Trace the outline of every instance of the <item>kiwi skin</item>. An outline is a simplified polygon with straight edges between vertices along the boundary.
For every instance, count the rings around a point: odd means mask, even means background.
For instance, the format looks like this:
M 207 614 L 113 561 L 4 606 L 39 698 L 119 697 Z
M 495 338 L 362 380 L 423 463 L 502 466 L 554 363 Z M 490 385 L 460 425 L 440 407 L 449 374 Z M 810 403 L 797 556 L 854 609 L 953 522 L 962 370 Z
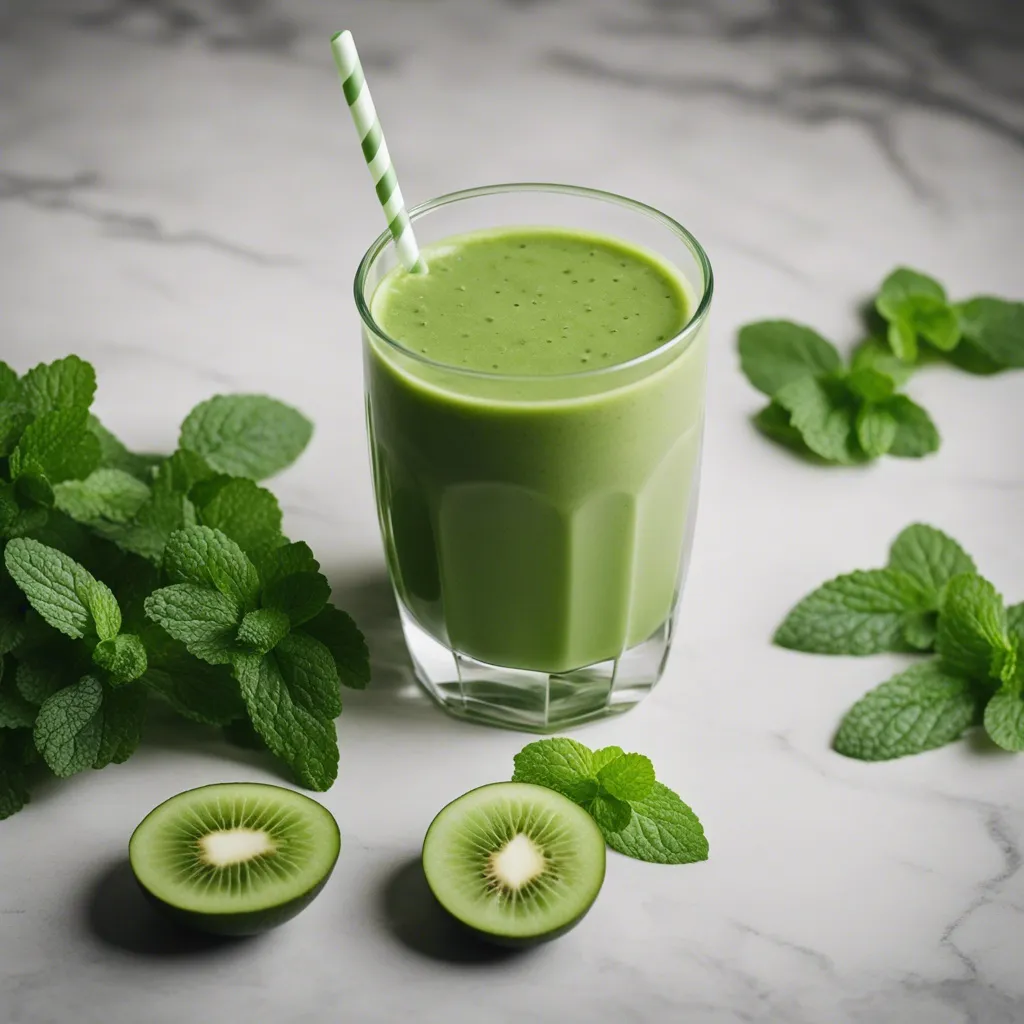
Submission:
M 296 916 L 311 903 L 324 887 L 330 878 L 340 854 L 341 836 L 337 822 L 331 815 L 334 855 L 330 867 L 319 881 L 307 890 L 280 904 L 257 910 L 223 913 L 201 912 L 179 907 L 159 897 L 145 886 L 133 868 L 133 875 L 146 900 L 163 915 L 174 923 L 187 928 L 219 936 L 240 937 L 257 935 L 285 923 Z M 149 818 L 148 814 L 134 831 L 129 842 L 129 862 L 135 837 Z M 190 792 L 211 788 L 214 786 L 204 786 Z
M 518 937 L 495 933 L 469 924 L 447 910 L 441 900 L 434 894 L 436 901 L 449 919 L 455 922 L 463 933 L 474 939 L 511 950 L 525 950 L 548 942 L 563 936 L 577 926 L 589 912 L 597 898 L 603 885 L 606 863 L 602 859 L 601 884 L 598 885 L 592 899 L 575 918 L 560 927 L 535 936 Z M 421 852 L 421 864 L 423 859 L 422 852 L 426 847 L 432 829 L 428 828 Z M 602 852 L 605 848 L 605 841 L 595 823 L 594 827 L 600 837 Z M 468 791 L 465 795 L 496 784 L 491 783 Z M 530 785 L 522 782 L 515 785 Z M 427 876 L 428 888 L 430 883 Z

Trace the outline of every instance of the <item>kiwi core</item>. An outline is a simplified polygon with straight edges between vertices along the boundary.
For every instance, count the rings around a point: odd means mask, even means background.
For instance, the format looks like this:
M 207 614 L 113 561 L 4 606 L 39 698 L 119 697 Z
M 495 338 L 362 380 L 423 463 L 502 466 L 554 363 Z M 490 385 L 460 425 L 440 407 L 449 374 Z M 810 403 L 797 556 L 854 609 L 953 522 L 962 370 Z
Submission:
M 493 881 L 508 889 L 517 890 L 527 885 L 544 873 L 547 862 L 543 852 L 529 836 L 519 832 L 500 849 L 490 855 L 488 867 L 488 874 Z
M 261 856 L 275 852 L 276 845 L 271 837 L 263 830 L 241 827 L 215 831 L 202 836 L 198 841 L 201 859 L 206 863 L 214 867 L 225 867 L 246 862 Z

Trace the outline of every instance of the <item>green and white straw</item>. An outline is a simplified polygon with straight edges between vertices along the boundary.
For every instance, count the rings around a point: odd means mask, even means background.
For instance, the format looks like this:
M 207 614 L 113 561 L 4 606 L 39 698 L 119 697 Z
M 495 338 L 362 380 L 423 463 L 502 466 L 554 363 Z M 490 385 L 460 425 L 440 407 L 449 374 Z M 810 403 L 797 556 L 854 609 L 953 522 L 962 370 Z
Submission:
M 402 195 L 351 32 L 347 30 L 335 34 L 331 44 L 343 91 L 351 113 L 371 175 L 402 265 L 410 272 L 426 272 L 427 266 L 421 257 Z

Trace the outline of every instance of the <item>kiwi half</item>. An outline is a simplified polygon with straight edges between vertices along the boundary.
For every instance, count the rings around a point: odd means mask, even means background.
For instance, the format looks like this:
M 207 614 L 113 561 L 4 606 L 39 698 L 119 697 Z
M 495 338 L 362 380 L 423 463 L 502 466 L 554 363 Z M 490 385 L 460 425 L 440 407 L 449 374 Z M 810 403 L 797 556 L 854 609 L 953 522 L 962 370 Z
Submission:
M 487 785 L 471 791 L 441 809 L 428 829 L 423 845 L 422 860 L 427 883 L 438 901 L 454 918 L 484 939 L 503 945 L 520 946 L 553 939 L 574 927 L 589 910 L 601 889 L 605 872 L 605 839 L 590 815 L 567 798 L 551 790 L 530 784 L 509 782 Z
M 330 876 L 340 851 L 340 833 L 333 815 L 319 803 L 295 791 L 266 784 L 230 783 L 205 786 L 178 794 L 156 807 L 137 827 L 128 845 L 131 867 L 146 896 L 175 920 L 206 932 L 229 935 L 255 934 L 276 926 L 295 916 L 316 897 Z

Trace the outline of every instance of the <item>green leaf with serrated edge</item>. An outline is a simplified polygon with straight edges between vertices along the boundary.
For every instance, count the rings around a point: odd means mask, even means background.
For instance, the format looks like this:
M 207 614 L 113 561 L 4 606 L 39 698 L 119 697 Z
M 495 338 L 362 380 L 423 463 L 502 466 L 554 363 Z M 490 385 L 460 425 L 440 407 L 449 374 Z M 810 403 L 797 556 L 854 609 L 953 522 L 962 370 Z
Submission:
M 897 432 L 888 453 L 893 456 L 914 458 L 921 457 L 937 451 L 940 445 L 940 436 L 927 411 L 904 395 L 894 395 L 883 403 L 883 407 L 895 418 L 897 425 Z
M 885 319 L 898 318 L 901 304 L 910 298 L 925 296 L 945 301 L 946 295 L 944 288 L 937 280 L 919 272 L 905 267 L 900 267 L 893 270 L 883 281 L 875 300 L 875 307 Z
M 841 367 L 841 359 L 835 347 L 810 328 L 788 321 L 760 321 L 746 325 L 739 331 L 739 348 L 742 370 L 754 387 L 771 397 L 792 381 L 832 373 Z
M 237 640 L 242 647 L 260 654 L 264 654 L 271 650 L 289 633 L 291 626 L 288 616 L 282 611 L 271 608 L 262 608 L 246 613 L 237 632 Z
M 315 638 L 300 631 L 294 631 L 282 638 L 274 649 L 274 656 L 291 693 L 307 708 L 314 713 L 333 719 L 342 713 L 339 675 L 331 653 L 327 647 Z
M 41 416 L 26 427 L 10 459 L 10 468 L 12 479 L 34 470 L 44 476 L 51 485 L 68 479 L 79 479 L 87 476 L 98 467 L 100 458 L 99 442 L 87 425 L 87 414 L 84 409 L 60 409 Z
M 629 803 L 603 790 L 599 790 L 595 796 L 583 806 L 587 810 L 604 833 L 611 832 L 619 832 L 628 825 L 632 817 L 632 809 Z
M 684 864 L 706 860 L 708 856 L 708 845 L 703 828 L 697 816 L 672 790 L 660 783 L 656 783 L 645 800 L 631 802 L 633 814 L 627 826 L 619 831 L 603 831 L 609 846 L 624 855 L 647 862 L 669 864 Z
M 303 541 L 286 544 L 272 549 L 262 551 L 253 559 L 265 590 L 281 578 L 297 573 L 319 572 L 320 565 L 309 546 Z
M 914 578 L 921 586 L 930 599 L 928 608 L 938 609 L 939 599 L 947 584 L 954 576 L 964 573 L 975 573 L 976 567 L 973 560 L 956 541 L 938 529 L 925 524 L 913 524 L 902 530 L 890 547 L 888 567 L 901 571 Z
M 132 452 L 91 413 L 87 420 L 87 427 L 96 437 L 99 444 L 100 458 L 99 467 L 122 471 L 147 484 L 151 482 L 155 467 L 164 461 L 164 457 L 150 454 L 137 454 Z
M 13 482 L 13 492 L 16 502 L 28 511 L 38 511 L 31 506 L 37 506 L 44 510 L 52 508 L 54 503 L 54 495 L 52 486 L 40 468 L 34 462 L 19 467 L 19 471 Z M 22 532 L 27 533 L 32 527 L 21 526 Z M 46 518 L 45 513 L 41 522 L 45 524 Z
M 191 583 L 169 585 L 156 591 L 145 602 L 146 614 L 161 626 L 173 638 L 182 642 L 191 654 L 211 664 L 226 664 L 239 649 L 235 638 L 244 612 L 237 602 L 219 592 Z
M 1024 367 L 1024 303 L 1009 301 L 989 296 L 980 296 L 960 304 L 956 308 L 964 338 L 992 363 L 1002 367 Z
M 141 677 L 147 669 L 147 658 L 145 648 L 140 638 L 132 633 L 124 633 L 102 641 L 94 648 L 92 656 L 94 663 L 108 673 L 110 684 L 117 686 L 129 683 Z
M 580 804 L 585 804 L 597 795 L 598 786 L 593 774 L 593 752 L 578 741 L 563 737 L 534 741 L 514 756 L 514 773 L 511 781 L 537 784 L 554 790 Z
M 940 610 L 936 642 L 936 650 L 947 666 L 974 679 L 984 679 L 989 675 L 996 652 L 1009 646 L 1006 611 L 1001 597 L 992 584 L 977 574 L 966 573 L 955 576 L 947 583 Z
M 336 730 L 333 720 L 326 720 L 319 708 L 319 700 L 313 708 L 307 703 L 310 693 L 291 691 L 275 652 L 265 655 L 241 655 L 234 658 L 233 667 L 253 726 L 272 752 L 291 767 L 300 783 L 313 790 L 322 791 L 328 789 L 336 779 L 339 759 Z
M 651 791 L 655 782 L 655 772 L 650 759 L 643 755 L 635 753 L 627 753 L 607 764 L 596 772 L 597 778 L 604 790 L 612 796 L 625 801 L 643 800 Z
M 56 507 L 76 521 L 87 524 L 103 521 L 122 525 L 132 520 L 151 496 L 150 487 L 121 469 L 97 469 L 83 480 L 70 480 L 55 484 L 54 497 Z
M 854 429 L 854 406 L 841 382 L 819 380 L 807 377 L 788 383 L 775 394 L 775 401 L 790 413 L 792 426 L 798 430 L 807 446 L 815 453 L 828 461 L 848 463 L 856 460 Z
M 153 485 L 150 499 L 141 506 L 134 518 L 130 522 L 122 524 L 99 522 L 90 524 L 93 530 L 122 549 L 140 556 L 154 563 L 160 563 L 168 540 L 173 533 L 187 525 L 189 501 L 185 496 L 174 491 L 167 480 L 158 478 Z
M 330 586 L 325 577 L 316 572 L 301 572 L 291 574 L 277 579 L 265 587 L 262 598 L 262 606 L 283 611 L 289 618 L 293 625 L 300 625 L 315 617 L 324 609 L 330 596 Z
M 95 631 L 100 640 L 110 640 L 118 634 L 121 624 L 121 616 L 119 606 L 113 594 L 105 584 L 95 579 L 85 594 L 86 602 L 93 620 Z
M 98 755 L 103 733 L 103 689 L 99 680 L 91 676 L 86 676 L 78 682 L 59 691 L 46 700 L 40 708 L 34 731 L 36 747 L 51 770 L 61 779 L 90 767 Z
M 974 720 L 978 709 L 978 695 L 969 680 L 944 668 L 938 660 L 931 660 L 913 666 L 870 691 L 847 712 L 834 739 L 834 749 L 845 756 L 868 761 L 886 760 L 918 753 L 945 745 L 959 738 Z
M 9 662 L 0 682 L 0 729 L 11 729 L 30 728 L 34 725 L 38 709 L 23 697 L 16 686 L 14 666 Z
M 166 635 L 159 627 L 150 624 L 144 634 L 148 663 L 147 671 L 140 681 L 146 688 L 162 697 L 177 713 L 190 720 L 216 726 L 223 725 L 246 714 L 236 679 L 227 665 L 211 665 L 192 656 L 182 644 Z
M 76 661 L 69 658 L 62 658 L 51 650 L 33 651 L 18 661 L 15 674 L 15 685 L 24 699 L 37 706 L 41 704 L 54 693 L 76 681 L 82 674 Z
M 909 646 L 918 651 L 930 651 L 934 649 L 937 630 L 937 614 L 933 612 L 918 612 L 909 614 L 906 618 L 903 629 L 903 636 Z
M 1024 602 L 1006 608 L 1007 618 L 1007 626 L 1009 633 L 1018 635 L 1024 642 Z
M 5 481 L 0 480 L 0 536 L 4 536 L 17 520 L 20 510 L 15 494 L 14 487 Z
M 334 659 L 342 685 L 354 689 L 365 689 L 371 678 L 369 653 L 364 636 L 348 614 L 329 603 L 313 618 L 302 625 L 302 631 L 316 638 L 329 649 Z
M 250 479 L 236 478 L 226 483 L 207 504 L 198 505 L 200 520 L 204 525 L 217 529 L 233 540 L 249 555 L 275 547 L 284 540 L 281 532 L 282 516 L 276 497 Z
M 279 401 L 260 395 L 218 395 L 200 404 L 191 411 L 181 427 L 180 447 L 201 454 L 213 469 L 226 474 L 259 480 L 274 474 L 290 465 L 304 450 L 312 435 L 313 425 L 298 411 Z
M 96 376 L 92 366 L 77 356 L 70 355 L 48 364 L 39 364 L 28 371 L 21 379 L 18 391 L 18 399 L 37 417 L 56 410 L 66 409 L 87 410 L 93 401 L 96 388 Z
M 252 610 L 256 605 L 260 583 L 255 567 L 239 546 L 220 531 L 204 526 L 192 526 L 176 532 L 169 537 L 164 553 L 164 567 L 170 579 L 176 582 L 190 583 L 213 588 L 235 601 L 245 610 Z
M 985 708 L 983 721 L 984 727 L 990 738 L 1000 747 L 1011 752 L 1024 752 L 1024 697 L 1020 693 L 1002 689 L 990 699 Z
M 29 793 L 26 781 L 24 769 L 16 768 L 0 767 L 0 820 L 4 820 L 25 807 L 29 801 Z
M 188 494 L 199 485 L 217 475 L 213 469 L 202 456 L 197 453 L 179 448 L 161 464 L 158 470 L 158 480 L 177 493 Z
M 846 378 L 847 385 L 854 393 L 869 402 L 877 402 L 889 397 L 895 390 L 895 381 L 889 374 L 873 367 L 863 367 L 851 371 Z
M 816 459 L 820 458 L 808 448 L 801 434 L 792 424 L 789 412 L 776 402 L 773 401 L 753 417 L 753 422 L 757 429 L 766 436 L 805 457 Z
M 1017 693 L 1024 687 L 1024 676 L 1018 674 L 1024 666 L 1021 662 L 1020 653 L 1020 641 L 1014 636 L 1010 636 L 1008 645 L 994 650 L 989 672 L 991 678 L 1002 684 L 1003 688 L 1010 692 Z
M 865 454 L 873 458 L 886 454 L 893 444 L 898 428 L 895 418 L 881 406 L 865 402 L 857 414 L 856 421 L 857 439 Z
M 851 378 L 860 370 L 869 369 L 879 372 L 887 377 L 898 387 L 906 383 L 913 376 L 913 368 L 895 355 L 890 346 L 882 339 L 869 337 L 859 344 L 854 350 L 851 357 Z
M 863 656 L 888 651 L 904 650 L 903 630 L 907 615 L 926 609 L 925 597 L 917 583 L 904 573 L 889 569 L 877 569 L 842 575 L 826 583 L 798 603 L 777 630 L 773 641 L 779 646 L 812 653 Z
M 8 401 L 17 398 L 19 387 L 18 375 L 14 369 L 4 362 L 0 360 L 0 401 Z
M 622 748 L 614 745 L 610 745 L 599 749 L 593 752 L 592 758 L 591 769 L 594 776 L 597 777 L 600 771 L 607 765 L 619 758 L 624 757 L 624 752 Z
M 99 612 L 100 624 L 105 629 L 112 623 L 117 606 L 110 591 L 79 564 L 62 552 L 28 538 L 17 538 L 8 542 L 5 551 L 5 563 L 9 573 L 38 613 L 54 628 L 74 638 L 82 638 L 95 632 L 93 611 Z
M 105 691 L 102 709 L 102 729 L 97 753 L 92 768 L 101 769 L 110 764 L 123 764 L 135 751 L 139 745 L 145 720 L 147 701 L 146 689 L 136 683 Z
M 14 451 L 25 430 L 31 421 L 31 414 L 20 404 L 9 401 L 0 401 L 0 457 L 7 457 Z
M 916 361 L 918 354 L 918 347 L 916 333 L 911 325 L 906 320 L 898 319 L 888 323 L 887 338 L 893 352 L 903 361 L 909 364 Z

